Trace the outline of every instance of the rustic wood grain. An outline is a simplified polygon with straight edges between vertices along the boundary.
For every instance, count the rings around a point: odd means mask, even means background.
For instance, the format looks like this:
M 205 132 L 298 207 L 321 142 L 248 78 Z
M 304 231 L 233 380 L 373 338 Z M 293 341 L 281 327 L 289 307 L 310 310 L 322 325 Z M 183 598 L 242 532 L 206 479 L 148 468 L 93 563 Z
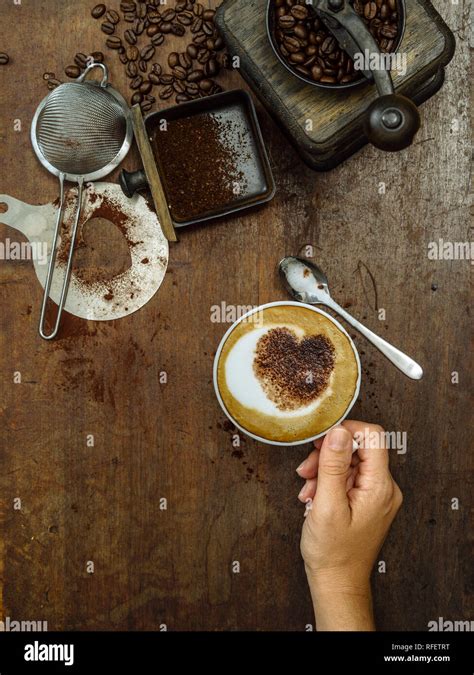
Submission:
M 169 271 L 156 297 L 138 313 L 113 323 L 86 322 L 69 316 L 56 343 L 44 343 L 36 334 L 41 292 L 30 262 L 0 261 L 1 465 L 3 616 L 47 620 L 51 629 L 183 629 L 301 630 L 314 621 L 298 546 L 303 510 L 296 497 L 301 486 L 295 470 L 309 449 L 270 448 L 244 438 L 237 449 L 214 396 L 211 379 L 212 357 L 227 324 L 210 322 L 213 304 L 251 305 L 286 298 L 274 269 L 279 259 L 313 245 L 316 259 L 328 273 L 334 297 L 370 326 L 422 362 L 427 374 L 422 382 L 408 381 L 357 335 L 364 373 L 361 395 L 352 416 L 408 433 L 408 453 L 390 456 L 393 472 L 405 495 L 404 506 L 379 557 L 387 563 L 387 573 L 374 575 L 376 613 L 379 629 L 426 630 L 428 620 L 469 618 L 469 498 L 472 491 L 472 466 L 468 445 L 470 412 L 468 351 L 470 332 L 468 261 L 432 261 L 427 258 L 428 241 L 469 239 L 468 4 L 434 3 L 455 33 L 458 48 L 441 92 L 422 107 L 423 125 L 414 147 L 392 156 L 368 147 L 329 174 L 317 174 L 306 168 L 268 115 L 259 112 L 279 191 L 270 205 L 214 224 L 186 229 L 171 252 Z M 0 70 L 1 191 L 30 203 L 45 203 L 57 196 L 57 181 L 43 170 L 32 152 L 28 132 L 35 108 L 46 93 L 43 71 L 61 74 L 76 52 L 101 49 L 106 39 L 89 13 L 93 1 L 38 0 L 34 3 L 3 2 L 0 43 L 12 61 Z M 123 66 L 108 52 L 112 83 L 125 94 Z M 16 232 L 0 224 L 0 241 L 21 239 Z M 237 73 L 219 79 L 227 87 L 242 86 Z M 130 170 L 140 167 L 134 150 L 123 165 Z M 451 371 L 459 371 L 460 384 L 451 384 Z M 386 309 L 386 321 L 378 321 L 377 308 Z M 240 561 L 240 574 L 232 574 L 232 561 Z M 94 561 L 95 574 L 87 574 L 87 561 Z M 453 497 L 460 499 L 460 509 L 450 509 Z M 94 448 L 86 445 L 87 434 L 94 434 Z M 21 497 L 22 510 L 12 509 L 16 497 Z M 21 372 L 21 384 L 12 383 L 15 371 Z M 167 510 L 160 509 L 160 498 L 167 498 Z M 14 120 L 21 120 L 21 131 L 14 131 Z M 386 183 L 386 194 L 379 194 L 379 183 Z M 169 382 L 159 384 L 164 370 Z

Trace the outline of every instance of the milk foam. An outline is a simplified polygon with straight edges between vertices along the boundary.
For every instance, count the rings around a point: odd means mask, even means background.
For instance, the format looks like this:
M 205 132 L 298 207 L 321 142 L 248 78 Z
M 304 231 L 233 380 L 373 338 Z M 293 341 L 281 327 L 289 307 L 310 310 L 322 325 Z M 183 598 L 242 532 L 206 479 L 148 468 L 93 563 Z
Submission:
M 260 382 L 254 373 L 253 364 L 256 354 L 257 344 L 261 337 L 274 328 L 287 328 L 295 333 L 299 339 L 304 338 L 304 332 L 299 326 L 278 323 L 274 325 L 268 324 L 262 328 L 257 328 L 241 336 L 228 353 L 225 365 L 225 377 L 227 386 L 231 394 L 241 405 L 267 415 L 280 418 L 291 418 L 303 416 L 315 411 L 326 397 L 332 393 L 330 384 L 319 397 L 310 404 L 291 411 L 282 411 L 268 398 Z

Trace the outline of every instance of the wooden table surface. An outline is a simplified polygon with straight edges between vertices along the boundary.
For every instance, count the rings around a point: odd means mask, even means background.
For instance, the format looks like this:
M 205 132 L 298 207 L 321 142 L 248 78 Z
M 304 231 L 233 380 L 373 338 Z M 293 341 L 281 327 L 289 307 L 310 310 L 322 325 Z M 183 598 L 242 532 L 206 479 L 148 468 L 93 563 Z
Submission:
M 422 362 L 426 373 L 422 382 L 410 382 L 360 337 L 356 337 L 364 371 L 361 396 L 351 416 L 408 434 L 407 454 L 390 453 L 393 473 L 406 499 L 379 557 L 387 571 L 373 573 L 377 622 L 380 629 L 425 630 L 430 619 L 468 619 L 468 530 L 472 472 L 469 447 L 470 404 L 469 395 L 469 260 L 429 260 L 429 241 L 469 241 L 468 3 L 434 3 L 456 35 L 457 49 L 441 92 L 422 107 L 423 126 L 412 148 L 392 156 L 368 147 L 329 174 L 317 174 L 306 168 L 270 118 L 258 109 L 277 184 L 277 196 L 268 206 L 220 222 L 185 230 L 171 250 L 169 268 L 162 287 L 151 302 L 131 317 L 110 323 L 88 322 L 68 316 L 59 339 L 50 345 L 37 335 L 41 290 L 30 262 L 0 261 L 1 436 L 1 512 L 0 565 L 3 590 L 2 618 L 48 621 L 49 629 L 288 630 L 301 631 L 314 620 L 298 545 L 304 510 L 296 498 L 302 483 L 294 471 L 309 448 L 271 448 L 243 438 L 237 449 L 213 394 L 212 357 L 228 323 L 210 320 L 214 305 L 252 305 L 286 298 L 275 271 L 280 258 L 313 247 L 314 259 L 327 271 L 334 297 L 369 326 Z M 29 128 L 36 107 L 47 91 L 42 74 L 50 70 L 60 77 L 76 52 L 105 51 L 113 85 L 125 93 L 124 67 L 103 47 L 105 37 L 89 14 L 94 0 L 24 0 L 20 5 L 1 0 L 0 50 L 10 53 L 11 63 L 0 67 L 1 191 L 35 205 L 53 200 L 58 194 L 57 180 L 40 167 L 30 145 Z M 80 264 L 92 265 L 105 258 L 112 267 L 125 252 L 116 227 L 103 225 L 87 233 L 91 249 Z M 218 78 L 226 88 L 243 86 L 238 73 Z M 23 239 L 16 231 L 0 224 L 0 241 Z M 123 163 L 128 170 L 139 167 L 135 149 Z

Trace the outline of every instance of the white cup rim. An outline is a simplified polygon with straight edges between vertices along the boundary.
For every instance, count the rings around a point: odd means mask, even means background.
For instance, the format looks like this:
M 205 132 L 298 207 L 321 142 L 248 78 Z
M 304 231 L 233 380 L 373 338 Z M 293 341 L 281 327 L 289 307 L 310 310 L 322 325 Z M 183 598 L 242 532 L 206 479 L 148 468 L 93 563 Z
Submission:
M 227 339 L 238 324 L 253 314 L 271 307 L 282 306 L 292 306 L 309 309 L 324 316 L 332 322 L 348 339 L 353 351 L 356 360 L 358 371 L 358 376 L 356 386 L 353 397 L 344 414 L 331 428 L 335 427 L 347 418 L 359 395 L 362 376 L 360 358 L 357 349 L 353 340 L 346 330 L 336 319 L 326 312 L 312 305 L 294 301 L 275 301 L 258 306 L 243 315 L 232 324 L 225 333 L 220 342 L 214 359 L 213 370 L 213 383 L 216 396 L 221 407 L 226 416 L 241 432 L 255 440 L 269 445 L 285 447 L 303 445 L 314 441 L 326 435 L 330 429 L 305 439 L 291 442 L 272 441 L 257 435 L 247 430 L 238 423 L 227 410 L 219 390 L 217 377 L 218 373 L 218 365 L 221 353 Z

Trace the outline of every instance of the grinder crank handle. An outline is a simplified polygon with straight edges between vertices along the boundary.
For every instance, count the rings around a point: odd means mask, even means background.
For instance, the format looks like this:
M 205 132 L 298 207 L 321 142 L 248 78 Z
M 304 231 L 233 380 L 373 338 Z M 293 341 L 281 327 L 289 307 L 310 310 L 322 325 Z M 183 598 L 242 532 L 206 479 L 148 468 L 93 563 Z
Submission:
M 383 69 L 371 70 L 378 92 L 379 96 L 368 108 L 364 124 L 364 132 L 368 140 L 377 148 L 387 151 L 396 151 L 401 150 L 409 146 L 420 127 L 421 120 L 417 107 L 409 98 L 395 93 L 390 71 Z M 325 17 L 328 28 L 339 24 L 347 33 L 347 40 L 341 39 L 337 30 L 340 41 L 348 53 L 353 57 L 355 44 L 362 54 L 369 53 L 381 53 L 378 45 L 362 20 L 346 0 L 318 0 L 317 9 Z

